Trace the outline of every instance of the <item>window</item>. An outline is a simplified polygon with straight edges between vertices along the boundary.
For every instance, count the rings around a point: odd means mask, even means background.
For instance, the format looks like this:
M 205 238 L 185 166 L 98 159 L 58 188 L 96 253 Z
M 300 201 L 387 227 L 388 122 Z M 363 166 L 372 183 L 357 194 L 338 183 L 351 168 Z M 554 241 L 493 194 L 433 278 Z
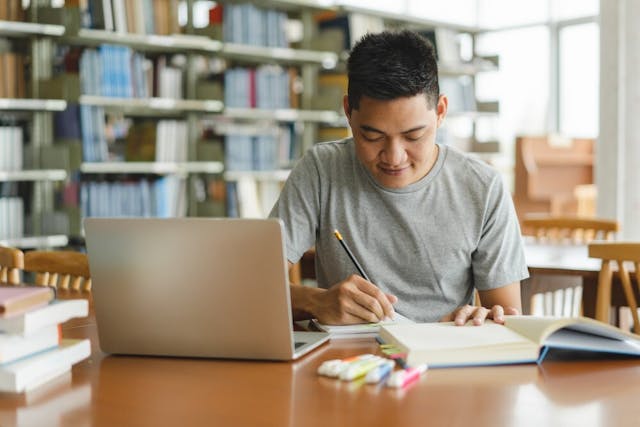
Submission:
M 589 137 L 594 138 L 598 136 L 599 126 L 599 26 L 595 23 L 566 26 L 560 29 L 559 41 L 559 131 L 565 135 L 575 137 Z

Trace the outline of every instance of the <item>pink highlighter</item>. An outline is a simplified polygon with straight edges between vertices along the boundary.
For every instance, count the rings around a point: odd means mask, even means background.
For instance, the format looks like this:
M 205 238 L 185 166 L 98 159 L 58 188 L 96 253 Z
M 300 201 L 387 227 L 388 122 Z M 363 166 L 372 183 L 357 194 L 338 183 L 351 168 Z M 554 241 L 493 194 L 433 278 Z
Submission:
M 418 380 L 423 373 L 428 369 L 427 364 L 423 364 L 415 367 L 397 371 L 392 374 L 387 382 L 387 386 L 397 388 L 403 388 L 413 382 Z

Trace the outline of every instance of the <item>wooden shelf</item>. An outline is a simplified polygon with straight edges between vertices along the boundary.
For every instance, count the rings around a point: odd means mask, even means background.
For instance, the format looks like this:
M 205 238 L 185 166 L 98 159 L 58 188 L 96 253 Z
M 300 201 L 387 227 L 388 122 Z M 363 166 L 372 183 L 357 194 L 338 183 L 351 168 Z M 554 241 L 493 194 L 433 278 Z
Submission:
M 15 181 L 21 182 L 30 181 L 64 181 L 67 177 L 67 172 L 64 170 L 50 169 L 52 170 L 31 170 L 9 171 L 0 171 L 0 182 Z
M 182 175 L 186 175 L 194 173 L 202 173 L 215 174 L 222 173 L 224 169 L 223 163 L 219 162 L 187 162 L 181 163 L 159 162 L 86 162 L 81 164 L 80 171 L 84 173 L 105 174 L 147 174 L 170 175 L 175 174 Z
M 30 22 L 8 21 L 0 20 L 0 36 L 15 37 L 49 36 L 60 36 L 64 34 L 65 30 L 64 26 L 58 25 L 39 24 Z
M 0 98 L 0 110 L 19 111 L 62 111 L 66 109 L 68 103 L 64 100 L 54 99 L 49 100 L 41 99 L 11 98 Z
M 5 239 L 0 239 L 0 245 L 8 246 L 18 248 L 44 248 L 63 247 L 68 244 L 68 237 L 65 235 L 50 235 L 46 236 L 29 236 Z

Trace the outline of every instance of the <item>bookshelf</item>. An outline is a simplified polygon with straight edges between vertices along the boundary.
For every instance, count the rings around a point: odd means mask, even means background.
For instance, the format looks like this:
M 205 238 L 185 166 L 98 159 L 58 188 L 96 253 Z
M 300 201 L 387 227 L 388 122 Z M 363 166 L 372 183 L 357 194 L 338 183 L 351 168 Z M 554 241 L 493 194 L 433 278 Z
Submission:
M 315 69 L 332 69 L 340 61 L 336 52 L 305 48 L 305 42 L 290 44 L 253 45 L 248 42 L 217 37 L 212 38 L 193 27 L 193 9 L 195 1 L 187 0 L 188 12 L 186 25 L 179 29 L 175 11 L 161 9 L 176 6 L 175 0 L 140 0 L 154 5 L 153 15 L 157 26 L 158 8 L 167 20 L 158 34 L 130 26 L 123 27 L 122 10 L 115 10 L 125 4 L 127 14 L 140 6 L 112 0 L 113 9 L 109 24 L 105 14 L 97 20 L 105 22 L 104 28 L 82 28 L 80 21 L 83 12 L 72 7 L 59 9 L 48 7 L 49 2 L 32 2 L 28 16 L 37 22 L 10 22 L 0 26 L 0 37 L 13 33 L 25 38 L 47 38 L 42 53 L 31 52 L 31 61 L 40 71 L 32 76 L 33 95 L 44 94 L 44 99 L 0 100 L 0 107 L 39 114 L 39 133 L 44 135 L 41 145 L 51 147 L 60 158 L 67 187 L 76 186 L 80 209 L 85 210 L 81 197 L 89 191 L 106 192 L 133 191 L 128 184 L 139 183 L 135 191 L 153 191 L 158 181 L 168 180 L 170 186 L 178 185 L 182 208 L 178 215 L 200 215 L 198 207 L 203 205 L 202 190 L 215 186 L 211 181 L 219 181 L 231 185 L 248 179 L 281 185 L 288 173 L 286 169 L 304 148 L 313 143 L 313 129 L 319 124 L 345 123 L 336 111 L 312 109 L 308 100 L 313 83 L 310 77 Z M 305 95 L 296 95 L 299 99 L 274 106 L 264 102 L 248 106 L 235 106 L 221 93 L 211 97 L 201 86 L 202 61 L 224 63 L 224 70 L 236 67 L 258 71 L 282 69 L 282 76 L 304 81 Z M 75 76 L 68 66 L 69 54 L 84 55 L 91 50 L 100 67 L 108 67 L 125 57 L 151 62 L 156 72 L 158 58 L 164 58 L 167 67 L 179 70 L 179 89 L 174 93 L 162 95 L 156 88 L 146 93 L 120 93 L 120 88 L 110 87 L 111 92 L 105 94 L 103 82 L 97 81 L 100 90 L 88 89 L 86 76 L 102 76 L 103 68 L 95 68 L 95 62 Z M 220 140 L 227 138 L 227 131 L 244 127 L 269 128 L 280 137 L 284 134 L 290 156 L 276 164 L 261 163 L 256 171 L 228 170 L 218 148 Z M 108 136 L 124 123 L 129 126 L 157 124 L 156 134 L 160 134 L 160 122 L 177 122 L 185 129 L 183 157 L 166 160 L 151 157 L 143 160 L 128 158 L 122 149 L 124 136 Z M 319 2 L 257 2 L 272 19 L 276 10 L 285 21 L 290 16 L 309 22 L 313 11 L 327 9 Z M 208 140 L 202 137 L 206 122 L 215 122 L 218 129 L 226 129 Z M 50 201 L 66 190 L 48 188 L 46 193 L 49 201 L 41 204 L 45 209 L 59 209 Z M 70 237 L 82 237 L 76 217 L 69 233 Z M 76 130 L 59 132 L 61 122 L 65 126 L 75 121 Z M 51 176 L 41 163 L 38 176 L 48 180 Z M 227 1 L 222 4 L 254 8 L 242 2 Z M 79 161 L 72 160 L 73 152 L 79 148 L 83 158 Z M 254 129 L 251 138 L 262 139 L 266 137 Z M 13 172 L 3 174 L 13 180 L 21 179 Z M 122 204 L 126 199 L 124 194 L 113 204 Z M 275 97 L 268 93 L 264 100 Z M 106 137 L 102 130 L 106 121 Z M 101 208 L 108 204 L 101 200 Z
M 0 108 L 32 116 L 32 135 L 37 139 L 29 154 L 34 166 L 29 171 L 0 173 L 0 181 L 32 181 L 37 200 L 31 205 L 39 212 L 70 209 L 55 205 L 61 194 L 76 191 L 79 200 L 71 212 L 83 210 L 83 188 L 119 188 L 134 181 L 152 190 L 154 182 L 165 180 L 180 190 L 173 198 L 182 200 L 179 215 L 233 215 L 239 208 L 223 211 L 218 205 L 233 202 L 220 188 L 237 195 L 238 187 L 267 188 L 267 196 L 258 195 L 264 206 L 284 181 L 293 162 L 319 138 L 319 132 L 346 129 L 347 123 L 341 108 L 342 88 L 329 102 L 317 103 L 326 90 L 317 83 L 323 74 L 344 72 L 345 50 L 334 44 L 319 44 L 318 13 L 374 16 L 386 27 L 407 26 L 418 29 L 440 29 L 472 36 L 482 29 L 477 29 L 321 1 L 262 0 L 253 2 L 226 0 L 217 3 L 251 17 L 252 21 L 235 21 L 229 28 L 247 28 L 248 39 L 230 37 L 216 18 L 237 19 L 211 12 L 208 28 L 194 28 L 194 0 L 188 0 L 186 25 L 178 26 L 175 0 L 140 0 L 141 4 L 153 3 L 153 13 L 144 12 L 144 20 L 122 21 L 123 13 L 140 13 L 139 4 L 111 0 L 115 9 L 125 4 L 126 10 L 112 10 L 111 22 L 97 28 L 81 28 L 82 12 L 72 8 L 52 9 L 43 2 L 32 2 L 31 22 L 0 21 L 0 38 L 20 38 L 32 44 L 29 53 L 34 70 L 30 83 L 30 97 L 18 99 L 0 98 Z M 147 152 L 145 158 L 129 158 L 127 132 L 139 131 L 138 135 L 162 135 L 161 122 L 171 129 L 176 122 L 180 128 L 180 156 L 173 158 Z M 478 73 L 497 70 L 498 59 L 475 57 L 468 61 L 440 62 L 440 75 L 472 81 Z M 112 69 L 130 59 L 142 67 L 144 75 L 132 65 L 128 76 L 118 75 L 112 79 L 126 79 L 135 87 L 124 95 L 119 86 L 105 94 L 104 82 L 94 81 L 87 87 L 86 77 L 101 75 L 103 66 Z M 473 108 L 449 112 L 450 120 L 470 123 L 474 135 L 476 121 L 493 117 L 500 106 L 490 102 L 482 104 L 474 100 Z M 268 22 L 298 21 L 301 31 L 298 39 L 282 42 L 282 34 L 268 33 L 274 25 L 255 23 L 261 13 Z M 94 68 L 81 70 L 75 78 L 67 62 L 76 54 L 75 62 L 92 51 Z M 231 71 L 236 71 L 241 85 L 253 87 L 254 94 L 228 94 Z M 74 212 L 66 234 L 72 237 L 81 236 L 80 213 Z M 160 71 L 167 69 L 173 74 L 171 90 L 161 93 Z M 43 152 L 60 154 L 60 169 L 52 169 L 51 162 L 39 158 Z M 59 123 L 67 123 L 68 115 L 75 116 L 77 130 L 59 133 Z M 265 42 L 257 42 L 251 32 L 262 27 Z M 253 153 L 264 148 L 268 159 L 256 162 Z M 229 162 L 232 152 L 241 146 L 240 161 Z M 272 87 L 281 86 L 276 92 L 261 91 L 259 87 Z M 155 32 L 148 31 L 148 17 L 155 22 Z M 34 231 L 43 229 L 34 218 Z M 77 161 L 77 151 L 84 152 L 84 158 Z
M 33 83 L 45 71 L 40 67 L 38 57 L 46 52 L 50 39 L 64 34 L 64 26 L 0 19 L 0 74 L 3 78 L 0 82 L 4 87 L 0 92 L 0 244 L 26 249 L 31 248 L 46 248 L 66 246 L 68 242 L 67 235 L 48 233 L 43 225 L 47 211 L 54 205 L 53 188 L 65 182 L 69 178 L 65 169 L 47 168 L 41 160 L 41 150 L 50 142 L 48 138 L 49 121 L 52 112 L 63 111 L 67 105 L 65 99 L 41 99 Z M 31 55 L 32 60 L 29 69 L 31 80 L 25 77 L 26 58 Z M 10 18 L 3 14 L 1 18 Z

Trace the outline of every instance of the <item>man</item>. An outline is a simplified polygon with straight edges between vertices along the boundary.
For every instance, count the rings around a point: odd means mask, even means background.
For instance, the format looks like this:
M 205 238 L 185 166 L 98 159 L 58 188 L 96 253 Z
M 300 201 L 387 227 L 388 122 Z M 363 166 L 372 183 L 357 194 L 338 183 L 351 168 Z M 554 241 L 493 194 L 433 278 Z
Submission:
M 313 317 L 326 324 L 345 324 L 378 321 L 393 315 L 394 310 L 416 321 L 454 320 L 459 325 L 471 320 L 480 325 L 488 317 L 501 324 L 505 314 L 516 314 L 521 310 L 520 282 L 527 274 L 519 228 L 511 200 L 498 173 L 481 162 L 444 145 L 435 144 L 436 132 L 446 116 L 448 99 L 439 93 L 437 66 L 433 48 L 425 39 L 410 31 L 367 34 L 353 47 L 348 63 L 349 92 L 342 103 L 354 138 L 329 143 L 317 144 L 302 157 L 292 172 L 271 214 L 285 223 L 287 256 L 291 264 L 297 262 L 305 251 L 315 245 L 318 288 L 291 285 L 291 297 L 294 316 L 298 319 Z M 362 277 L 334 235 L 334 229 L 340 232 L 371 282 Z M 482 307 L 471 306 L 475 288 L 479 291 Z

